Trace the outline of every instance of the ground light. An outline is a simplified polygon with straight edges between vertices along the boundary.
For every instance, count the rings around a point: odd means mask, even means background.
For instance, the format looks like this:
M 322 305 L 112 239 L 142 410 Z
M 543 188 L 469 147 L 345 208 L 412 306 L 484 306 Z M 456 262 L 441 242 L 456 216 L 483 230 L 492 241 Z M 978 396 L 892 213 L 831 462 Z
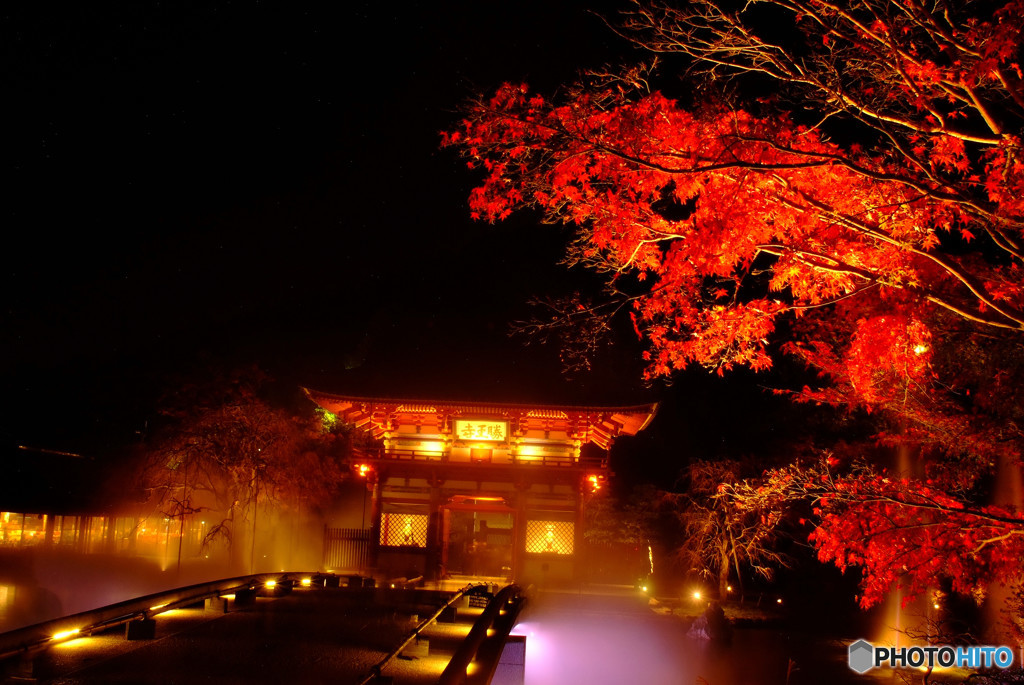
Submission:
M 62 641 L 58 644 L 53 645 L 53 650 L 68 651 L 80 651 L 96 646 L 101 638 L 89 635 L 77 635 L 69 639 Z
M 168 609 L 169 604 L 166 603 L 149 608 L 150 617 L 160 616 L 165 618 L 180 615 L 185 611 L 181 609 Z
M 303 587 L 310 587 L 312 582 L 311 578 L 302 578 L 300 582 Z
M 66 639 L 79 634 L 81 629 L 78 628 L 74 629 L 58 632 L 51 637 L 52 640 L 57 641 Z

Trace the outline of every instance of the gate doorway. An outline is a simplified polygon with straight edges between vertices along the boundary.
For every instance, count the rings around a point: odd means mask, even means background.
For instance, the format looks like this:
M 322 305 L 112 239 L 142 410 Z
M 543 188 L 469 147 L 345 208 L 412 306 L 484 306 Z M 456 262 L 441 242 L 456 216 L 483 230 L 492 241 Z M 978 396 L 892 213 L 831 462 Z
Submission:
M 443 528 L 442 563 L 445 575 L 456 575 L 502 577 L 511 577 L 513 563 L 513 541 L 515 537 L 515 516 L 510 510 L 494 507 L 480 508 L 464 505 L 450 505 L 442 508 Z

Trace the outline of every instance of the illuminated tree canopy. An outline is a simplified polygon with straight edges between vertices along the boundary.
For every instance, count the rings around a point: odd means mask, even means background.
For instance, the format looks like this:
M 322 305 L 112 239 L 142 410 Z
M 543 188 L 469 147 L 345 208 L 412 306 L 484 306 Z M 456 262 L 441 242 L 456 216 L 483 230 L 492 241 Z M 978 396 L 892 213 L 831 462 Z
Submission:
M 866 410 L 887 421 L 881 438 L 921 446 L 939 463 L 955 459 L 960 469 L 938 468 L 932 488 L 949 490 L 963 504 L 978 495 L 976 477 L 1001 459 L 1020 465 L 1024 409 L 1019 390 L 1024 380 L 1024 87 L 1019 63 L 1024 2 L 981 4 L 875 0 L 842 3 L 796 0 L 755 0 L 735 9 L 723 2 L 639 3 L 612 23 L 615 31 L 661 59 L 686 61 L 690 89 L 670 96 L 650 85 L 661 74 L 646 67 L 589 73 L 551 98 L 514 83 L 469 102 L 462 124 L 443 134 L 443 144 L 456 146 L 482 180 L 469 196 L 473 217 L 494 222 L 524 208 L 539 211 L 547 222 L 569 224 L 577 233 L 567 261 L 607 275 L 606 301 L 553 301 L 553 316 L 532 322 L 534 332 L 569 331 L 588 350 L 616 314 L 628 312 L 637 334 L 647 342 L 648 377 L 662 377 L 696 363 L 722 374 L 737 365 L 767 370 L 778 353 L 792 355 L 818 371 L 821 383 L 790 389 L 796 399 Z M 841 564 L 864 564 L 865 556 L 849 546 L 859 533 L 831 518 L 879 512 L 825 496 L 816 541 L 824 557 Z M 864 601 L 871 604 L 900 574 L 870 571 Z M 994 537 L 989 547 L 1016 544 L 1022 522 L 1010 513 L 1004 523 L 1018 532 Z M 948 572 L 987 578 L 1005 567 L 991 562 L 986 575 L 975 566 L 949 564 Z M 964 535 L 957 544 L 968 557 L 976 545 Z M 930 510 L 932 516 L 951 517 L 952 506 Z
M 1024 516 L 1008 507 L 969 504 L 929 482 L 921 483 L 902 477 L 882 474 L 862 463 L 843 475 L 837 469 L 838 461 L 830 457 L 810 465 L 797 465 L 771 470 L 762 479 L 722 484 L 717 497 L 739 510 L 765 517 L 766 528 L 778 525 L 793 503 L 809 501 L 819 522 L 811 534 L 821 561 L 832 562 L 841 569 L 856 565 L 864 571 L 863 592 L 858 600 L 865 609 L 880 602 L 888 589 L 898 585 L 903 589 L 905 602 L 932 589 L 940 576 L 950 578 L 954 590 L 966 595 L 982 596 L 990 583 L 1018 579 L 1021 559 L 1024 554 Z
M 686 491 L 680 494 L 666 493 L 664 499 L 680 525 L 682 545 L 676 550 L 677 558 L 689 568 L 716 579 L 720 598 L 726 598 L 731 570 L 739 587 L 740 596 L 744 595 L 744 571 L 770 580 L 777 568 L 790 565 L 791 559 L 776 548 L 781 513 L 786 509 L 775 502 L 766 507 L 752 498 L 714 496 L 721 482 L 739 481 L 743 465 L 735 461 L 718 460 L 692 462 L 683 474 L 687 483 Z M 767 519 L 768 515 L 774 517 L 770 523 Z

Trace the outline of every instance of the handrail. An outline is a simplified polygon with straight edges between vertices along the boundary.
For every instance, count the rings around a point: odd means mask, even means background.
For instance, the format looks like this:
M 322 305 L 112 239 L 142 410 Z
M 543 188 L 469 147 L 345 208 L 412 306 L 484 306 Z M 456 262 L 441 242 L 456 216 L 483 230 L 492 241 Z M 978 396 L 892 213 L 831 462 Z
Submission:
M 483 650 L 487 639 L 493 647 L 503 646 L 514 624 L 522 603 L 523 597 L 518 586 L 510 584 L 504 588 L 491 600 L 474 625 L 466 639 L 453 656 L 438 681 L 439 685 L 461 685 L 467 681 L 467 668 Z M 501 654 L 501 649 L 494 649 L 484 667 L 485 672 L 474 676 L 474 680 L 485 683 L 490 682 Z M 502 610 L 510 605 L 513 610 L 502 615 Z M 489 636 L 488 632 L 494 626 L 496 630 L 494 634 Z
M 515 467 L 594 468 L 606 468 L 607 458 L 582 457 L 576 459 L 568 455 L 543 454 L 526 456 L 522 455 L 510 456 L 500 461 L 465 459 L 452 459 L 449 455 L 442 452 L 411 449 L 362 449 L 357 458 L 368 461 L 436 462 L 448 465 L 463 465 L 504 467 L 511 466 Z
M 108 629 L 130 621 L 144 619 L 183 605 L 194 603 L 207 598 L 249 589 L 254 589 L 268 580 L 286 580 L 291 575 L 318 575 L 314 573 L 304 574 L 294 573 L 265 573 L 207 582 L 155 593 L 98 608 L 20 628 L 0 634 L 0 662 L 19 655 L 30 657 L 61 642 L 63 638 L 55 637 L 63 633 L 86 635 Z
M 392 661 L 427 627 L 441 615 L 446 609 L 459 600 L 470 590 L 477 587 L 487 587 L 483 584 L 469 584 L 461 589 L 431 616 L 421 621 L 401 645 L 391 652 L 371 668 L 370 672 L 357 685 L 367 685 L 380 677 L 383 669 Z

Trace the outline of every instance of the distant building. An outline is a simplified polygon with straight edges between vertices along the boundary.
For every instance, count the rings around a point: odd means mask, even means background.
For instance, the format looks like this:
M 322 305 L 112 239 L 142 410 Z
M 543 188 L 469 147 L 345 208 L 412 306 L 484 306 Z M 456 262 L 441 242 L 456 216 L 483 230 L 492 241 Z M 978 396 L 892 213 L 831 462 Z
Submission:
M 5 467 L 5 477 L 0 480 L 0 552 L 19 547 L 56 547 L 86 552 L 101 551 L 113 544 L 114 528 L 110 526 L 109 513 L 110 503 L 104 501 L 101 478 L 103 474 L 93 459 L 74 452 L 6 444 L 0 450 Z
M 603 486 L 608 476 L 608 452 L 618 435 L 634 435 L 648 425 L 655 413 L 657 404 L 622 407 L 591 407 L 372 398 L 340 395 L 306 389 L 307 396 L 318 406 L 357 428 L 370 446 L 357 452 L 356 471 L 367 479 L 371 500 L 369 566 L 386 576 L 439 578 L 455 575 L 506 577 L 519 581 L 576 579 L 581 571 L 577 562 L 583 541 L 585 499 Z

